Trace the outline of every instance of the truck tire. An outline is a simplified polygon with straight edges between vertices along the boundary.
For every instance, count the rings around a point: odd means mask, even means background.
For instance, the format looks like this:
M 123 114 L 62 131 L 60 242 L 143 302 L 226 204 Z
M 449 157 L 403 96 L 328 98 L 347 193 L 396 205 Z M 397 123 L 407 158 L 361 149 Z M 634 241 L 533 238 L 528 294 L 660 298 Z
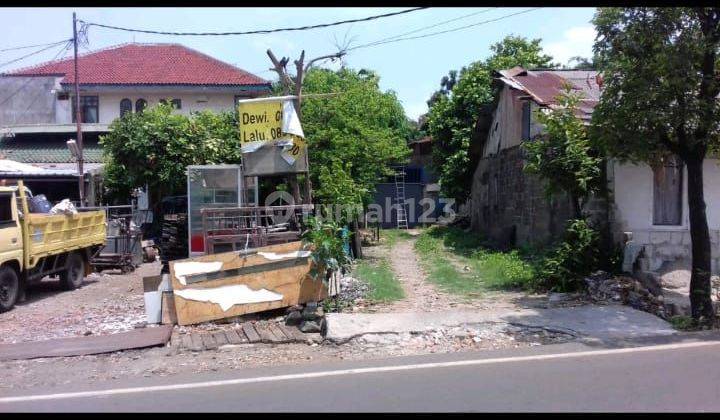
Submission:
M 66 290 L 73 290 L 81 286 L 84 279 L 85 263 L 81 255 L 74 252 L 67 257 L 65 270 L 60 273 L 60 283 L 62 288 Z
M 12 268 L 8 266 L 0 267 L 0 313 L 11 310 L 14 306 L 17 300 L 19 293 L 19 278 L 17 272 Z

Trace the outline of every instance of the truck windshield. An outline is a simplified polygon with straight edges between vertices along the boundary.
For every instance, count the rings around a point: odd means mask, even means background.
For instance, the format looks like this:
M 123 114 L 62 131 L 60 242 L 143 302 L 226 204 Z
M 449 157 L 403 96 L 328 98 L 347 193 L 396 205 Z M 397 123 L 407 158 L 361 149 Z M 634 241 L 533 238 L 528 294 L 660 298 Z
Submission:
M 12 218 L 12 210 L 11 206 L 12 194 L 6 193 L 0 193 L 0 229 L 9 225 L 14 225 L 14 222 Z

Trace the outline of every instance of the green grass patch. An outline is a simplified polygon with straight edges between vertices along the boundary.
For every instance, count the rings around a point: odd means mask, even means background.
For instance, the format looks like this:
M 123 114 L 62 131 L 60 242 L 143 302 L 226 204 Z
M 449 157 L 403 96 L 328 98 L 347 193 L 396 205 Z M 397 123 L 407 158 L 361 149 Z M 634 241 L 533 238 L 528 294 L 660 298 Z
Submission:
M 528 288 L 534 277 L 534 270 L 532 264 L 525 260 L 518 251 L 506 252 L 495 251 L 483 247 L 482 238 L 475 234 L 465 232 L 456 228 L 435 226 L 422 233 L 416 243 L 415 247 L 421 258 L 421 262 L 428 274 L 428 279 L 447 292 L 471 296 L 486 290 Z M 470 270 L 465 270 L 466 265 Z M 449 260 L 455 260 L 454 264 Z
M 376 265 L 372 264 L 366 260 L 359 261 L 356 271 L 357 277 L 365 282 L 369 285 L 370 289 L 369 299 L 378 302 L 388 302 L 398 300 L 404 297 L 403 289 L 387 261 L 382 260 Z
M 406 230 L 398 229 L 384 229 L 380 231 L 380 236 L 384 243 L 388 248 L 392 248 L 396 244 L 398 240 L 402 239 L 407 240 L 412 238 L 410 234 Z

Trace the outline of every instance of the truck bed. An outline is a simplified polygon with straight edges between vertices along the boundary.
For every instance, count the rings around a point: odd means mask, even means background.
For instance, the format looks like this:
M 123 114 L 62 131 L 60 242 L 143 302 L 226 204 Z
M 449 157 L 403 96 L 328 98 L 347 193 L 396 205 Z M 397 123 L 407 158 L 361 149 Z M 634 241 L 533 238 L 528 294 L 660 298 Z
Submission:
M 23 231 L 26 232 L 26 264 L 28 269 L 34 267 L 41 258 L 48 256 L 97 245 L 104 245 L 106 237 L 106 228 L 105 211 L 98 210 L 82 212 L 72 215 L 61 214 L 57 215 L 34 213 L 30 213 L 23 221 L 24 227 Z

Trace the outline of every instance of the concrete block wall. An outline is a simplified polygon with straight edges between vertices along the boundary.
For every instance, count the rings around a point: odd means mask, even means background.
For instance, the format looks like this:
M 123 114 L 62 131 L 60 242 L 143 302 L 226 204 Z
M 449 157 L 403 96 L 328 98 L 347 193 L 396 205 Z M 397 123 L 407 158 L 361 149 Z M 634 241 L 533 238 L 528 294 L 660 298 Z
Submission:
M 691 243 L 690 232 L 686 230 L 680 230 L 674 231 L 670 230 L 664 231 L 658 230 L 648 231 L 633 231 L 633 243 L 644 245 L 644 256 L 640 258 L 640 269 L 643 271 L 656 271 L 660 270 L 665 262 L 672 262 L 681 260 L 691 262 Z M 710 230 L 712 261 L 712 272 L 716 274 L 720 273 L 720 230 Z

